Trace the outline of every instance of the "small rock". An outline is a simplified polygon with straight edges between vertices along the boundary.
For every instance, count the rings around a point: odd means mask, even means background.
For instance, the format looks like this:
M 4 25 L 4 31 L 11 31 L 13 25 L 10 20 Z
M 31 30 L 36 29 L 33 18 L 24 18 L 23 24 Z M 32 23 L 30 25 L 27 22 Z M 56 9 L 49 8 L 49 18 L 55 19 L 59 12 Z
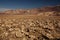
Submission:
M 9 31 L 13 31 L 15 29 L 11 28 L 10 27 Z
M 17 31 L 16 33 L 16 37 L 22 37 L 23 35 L 21 32 Z

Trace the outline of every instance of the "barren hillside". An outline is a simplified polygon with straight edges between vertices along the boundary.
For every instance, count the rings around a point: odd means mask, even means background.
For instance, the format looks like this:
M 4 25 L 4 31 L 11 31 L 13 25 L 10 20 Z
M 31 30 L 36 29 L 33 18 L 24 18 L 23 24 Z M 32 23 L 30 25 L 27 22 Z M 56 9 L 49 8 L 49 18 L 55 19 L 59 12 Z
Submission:
M 33 15 L 35 16 L 31 15 L 30 16 L 28 15 L 24 15 L 26 16 L 20 15 L 2 15 L 4 16 L 0 16 L 0 40 L 60 40 L 60 17 L 59 16 L 57 17 L 58 16 L 52 17 L 54 16 L 49 17 L 45 16 L 39 16 Z

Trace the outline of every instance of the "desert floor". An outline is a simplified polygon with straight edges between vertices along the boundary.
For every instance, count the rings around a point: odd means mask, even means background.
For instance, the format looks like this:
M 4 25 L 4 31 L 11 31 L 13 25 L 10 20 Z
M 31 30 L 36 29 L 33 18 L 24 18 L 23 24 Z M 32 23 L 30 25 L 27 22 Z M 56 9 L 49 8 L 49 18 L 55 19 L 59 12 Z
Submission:
M 60 40 L 60 16 L 44 16 L 30 15 L 0 15 L 0 40 Z

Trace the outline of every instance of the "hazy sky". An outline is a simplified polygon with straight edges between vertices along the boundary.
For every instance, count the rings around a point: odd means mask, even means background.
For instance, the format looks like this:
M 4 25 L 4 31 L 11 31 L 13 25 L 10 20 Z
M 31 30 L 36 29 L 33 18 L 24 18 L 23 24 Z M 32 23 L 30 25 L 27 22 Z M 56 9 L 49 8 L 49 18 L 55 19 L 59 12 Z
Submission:
M 0 9 L 5 9 L 6 8 L 10 9 L 23 8 L 35 8 L 45 6 L 47 6 L 54 5 L 52 6 L 56 5 L 60 5 L 60 0 L 0 0 Z

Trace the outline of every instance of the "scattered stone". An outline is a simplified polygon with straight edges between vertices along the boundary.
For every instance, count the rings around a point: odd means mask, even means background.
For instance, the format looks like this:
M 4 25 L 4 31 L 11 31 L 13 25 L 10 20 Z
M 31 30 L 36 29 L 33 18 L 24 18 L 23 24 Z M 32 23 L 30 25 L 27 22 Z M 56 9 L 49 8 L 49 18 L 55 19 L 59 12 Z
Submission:
M 5 18 L 5 20 L 0 20 L 0 39 L 3 40 L 53 40 L 57 39 L 55 40 L 60 39 L 60 29 L 59 29 L 60 27 L 59 23 L 60 25 L 60 19 L 58 22 L 57 20 L 59 19 L 49 18 L 45 18 L 47 19 L 43 18 L 37 19 L 33 18 L 27 19 L 19 19 L 18 21 L 18 18 L 14 19 L 9 19 Z

